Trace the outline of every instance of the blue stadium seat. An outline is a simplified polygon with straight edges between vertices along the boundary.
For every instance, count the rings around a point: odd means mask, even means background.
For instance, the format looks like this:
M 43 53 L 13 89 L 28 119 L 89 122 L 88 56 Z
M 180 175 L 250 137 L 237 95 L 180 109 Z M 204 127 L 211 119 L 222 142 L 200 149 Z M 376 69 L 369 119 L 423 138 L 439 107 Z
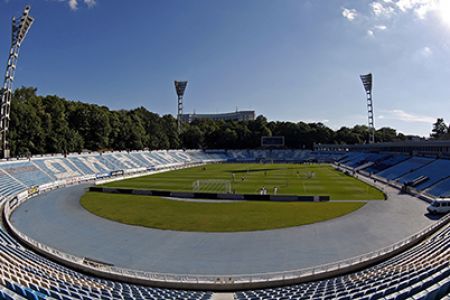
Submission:
M 375 175 L 385 178 L 389 180 L 394 180 L 409 173 L 409 172 L 417 170 L 426 165 L 434 161 L 435 160 L 431 158 L 417 157 L 413 157 L 409 159 L 399 163 L 378 173 Z
M 417 190 L 423 190 L 433 185 L 439 181 L 450 176 L 450 160 L 437 159 L 426 165 L 421 168 L 415 170 L 410 172 L 403 176 L 397 179 L 397 181 L 403 184 L 407 183 L 421 177 L 426 177 L 426 180 L 421 183 L 414 186 Z
M 431 195 L 435 197 L 448 198 L 450 198 L 450 178 L 445 178 L 428 189 L 426 192 Z

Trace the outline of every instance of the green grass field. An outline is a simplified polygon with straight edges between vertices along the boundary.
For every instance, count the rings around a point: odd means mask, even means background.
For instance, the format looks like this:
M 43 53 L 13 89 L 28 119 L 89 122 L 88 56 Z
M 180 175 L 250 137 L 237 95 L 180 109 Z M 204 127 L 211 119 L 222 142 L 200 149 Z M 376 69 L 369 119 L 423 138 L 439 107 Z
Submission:
M 192 184 L 197 180 L 212 179 L 230 180 L 232 190 L 239 194 L 258 194 L 261 187 L 265 187 L 271 195 L 275 187 L 279 188 L 277 194 L 283 195 L 305 195 L 309 196 L 320 195 L 330 196 L 332 200 L 376 200 L 385 199 L 382 192 L 354 178 L 337 171 L 329 165 L 323 164 L 310 165 L 282 164 L 212 164 L 205 167 L 198 167 L 185 169 L 125 180 L 106 184 L 105 186 L 139 189 L 146 189 L 193 192 Z M 215 190 L 209 192 L 222 192 L 219 187 Z M 315 173 L 312 178 L 307 178 L 311 172 Z
M 290 202 L 285 203 L 271 202 L 243 202 L 225 203 L 193 202 L 169 200 L 156 197 L 88 192 L 81 199 L 82 206 L 89 211 L 97 215 L 117 222 L 154 228 L 182 231 L 215 232 L 230 232 L 263 230 L 296 226 L 314 223 L 331 219 L 350 213 L 362 207 L 365 203 L 359 202 L 330 203 Z
M 277 202 L 261 201 L 239 202 L 198 202 L 170 200 L 157 197 L 89 192 L 81 198 L 81 203 L 84 208 L 97 215 L 108 219 L 128 224 L 168 230 L 210 232 L 229 232 L 263 230 L 303 225 L 327 220 L 342 216 L 361 208 L 366 202 Z M 382 192 L 362 182 L 335 170 L 330 165 L 257 164 L 214 164 L 205 166 L 174 171 L 110 183 L 105 186 L 139 189 L 148 189 L 192 192 L 192 185 L 196 180 L 211 179 L 226 180 L 231 184 L 231 188 L 237 193 L 257 194 L 262 186 L 266 187 L 269 193 L 273 193 L 274 186 L 278 188 L 278 194 L 301 195 L 329 195 L 332 200 L 371 200 L 384 199 Z M 212 186 L 210 192 L 221 192 L 219 187 Z

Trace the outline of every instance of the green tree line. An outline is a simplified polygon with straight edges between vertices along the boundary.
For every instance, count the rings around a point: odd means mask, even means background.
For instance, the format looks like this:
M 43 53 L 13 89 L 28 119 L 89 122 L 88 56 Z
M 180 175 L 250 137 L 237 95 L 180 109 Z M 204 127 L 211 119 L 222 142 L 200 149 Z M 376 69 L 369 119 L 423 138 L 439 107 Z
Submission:
M 54 95 L 43 96 L 37 95 L 37 88 L 23 87 L 15 90 L 12 101 L 10 130 L 11 150 L 13 156 L 27 156 L 33 154 L 79 152 L 86 150 L 98 151 L 109 150 L 177 149 L 243 149 L 260 147 L 261 136 L 285 136 L 286 148 L 311 149 L 315 143 L 337 143 L 348 144 L 363 143 L 367 140 L 369 132 L 367 126 L 358 125 L 351 128 L 343 127 L 335 131 L 321 123 L 317 123 L 268 121 L 264 116 L 259 116 L 253 121 L 225 121 L 197 120 L 189 124 L 184 124 L 180 134 L 178 134 L 176 119 L 170 115 L 161 116 L 141 107 L 130 110 L 111 110 L 107 107 L 68 100 Z M 376 141 L 386 141 L 403 140 L 408 138 L 391 128 L 382 128 L 376 131 Z
M 439 140 L 446 140 L 450 139 L 450 126 L 446 124 L 443 118 L 438 118 L 436 122 L 434 124 L 433 122 L 433 127 L 432 132 L 430 136 L 432 139 Z

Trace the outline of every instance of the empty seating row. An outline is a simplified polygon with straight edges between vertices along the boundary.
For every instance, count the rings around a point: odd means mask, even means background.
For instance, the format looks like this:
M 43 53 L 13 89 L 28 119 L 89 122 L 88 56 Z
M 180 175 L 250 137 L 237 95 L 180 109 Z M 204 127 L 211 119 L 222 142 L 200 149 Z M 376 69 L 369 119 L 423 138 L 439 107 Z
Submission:
M 434 197 L 450 197 L 450 160 L 446 159 L 438 159 L 423 157 L 411 157 L 401 154 L 381 154 L 366 152 L 349 152 L 338 161 L 341 164 L 353 169 L 363 171 L 364 174 L 377 176 L 402 185 L 407 185 L 419 191 L 426 191 L 426 193 Z
M 0 169 L 0 196 L 10 196 L 16 194 L 22 190 L 26 189 L 26 186 L 11 176 Z
M 419 190 L 423 190 L 433 185 L 439 181 L 450 176 L 450 160 L 437 159 L 419 169 L 412 171 L 397 179 L 398 182 L 405 184 L 409 182 L 412 182 L 416 179 L 421 177 L 425 179 L 425 180 L 418 184 L 414 185 L 415 188 Z
M 25 186 L 30 187 L 34 185 L 40 185 L 49 181 L 52 178 L 37 167 L 30 161 L 20 161 L 13 163 L 5 164 L 1 164 L 0 167 L 3 171 L 16 179 L 20 182 L 24 184 Z
M 358 299 L 404 299 L 420 294 L 423 299 L 429 299 L 426 290 L 433 291 L 433 296 L 442 296 L 450 292 L 450 286 L 447 281 L 450 277 L 450 227 L 448 226 L 440 232 L 420 245 L 382 263 L 359 272 L 324 280 L 277 288 L 238 292 L 234 295 L 236 300 L 277 299 Z
M 396 155 L 390 155 L 387 157 L 380 160 L 375 161 L 373 165 L 363 170 L 367 172 L 367 173 L 372 174 L 378 173 L 405 160 L 409 158 L 408 156 L 404 155 L 400 155 L 394 154 Z
M 385 178 L 389 180 L 394 180 L 405 175 L 406 174 L 412 171 L 419 169 L 424 166 L 434 161 L 435 160 L 431 158 L 419 157 L 412 157 L 408 159 L 378 173 L 376 175 Z
M 446 178 L 444 179 L 433 186 L 426 191 L 429 194 L 435 197 L 448 198 L 450 198 L 450 178 Z
M 116 282 L 102 279 L 82 274 L 57 264 L 38 255 L 25 248 L 12 245 L 7 241 L 1 242 L 5 239 L 3 234 L 0 238 L 0 284 L 9 290 L 27 299 L 58 299 L 62 300 L 75 299 L 154 299 L 181 299 L 204 300 L 210 299 L 212 294 L 209 292 L 200 292 L 154 288 Z
M 362 156 L 356 158 L 351 161 L 345 164 L 352 168 L 356 168 L 363 165 L 364 164 L 369 162 L 374 163 L 379 160 L 383 160 L 383 159 L 388 157 L 388 155 L 386 155 L 375 153 L 366 153 L 368 154 L 360 155 Z

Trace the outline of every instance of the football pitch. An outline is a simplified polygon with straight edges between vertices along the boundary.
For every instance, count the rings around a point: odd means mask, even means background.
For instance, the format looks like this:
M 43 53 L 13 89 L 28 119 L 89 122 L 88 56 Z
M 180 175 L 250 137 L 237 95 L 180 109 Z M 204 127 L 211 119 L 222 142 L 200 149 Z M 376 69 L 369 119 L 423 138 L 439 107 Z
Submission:
M 240 194 L 260 194 L 261 189 L 265 188 L 268 194 L 308 196 L 330 196 L 330 200 L 379 200 L 384 199 L 383 193 L 370 185 L 335 170 L 332 166 L 325 164 L 212 164 L 204 166 L 183 169 L 141 177 L 105 184 L 104 186 L 137 189 L 195 192 L 196 182 L 200 182 L 198 190 L 202 192 L 225 193 L 230 192 Z
M 92 192 L 88 192 L 81 198 L 81 205 L 90 212 L 104 218 L 127 224 L 167 230 L 207 232 L 231 232 L 264 230 L 304 225 L 328 220 L 348 214 L 364 206 L 366 202 L 282 202 L 260 201 L 240 201 L 222 202 L 215 200 L 205 201 L 199 200 L 193 201 L 187 200 L 181 201 L 156 197 Z M 337 171 L 329 165 L 323 164 L 296 165 L 292 164 L 212 164 L 203 166 L 178 170 L 109 183 L 104 186 L 113 187 L 192 192 L 196 182 L 203 181 L 203 191 L 221 193 L 225 187 L 236 193 L 258 194 L 263 186 L 269 194 L 273 194 L 276 187 L 278 195 L 329 195 L 332 200 L 376 200 L 385 199 L 382 192 L 352 177 Z M 227 182 L 222 185 L 216 182 Z

